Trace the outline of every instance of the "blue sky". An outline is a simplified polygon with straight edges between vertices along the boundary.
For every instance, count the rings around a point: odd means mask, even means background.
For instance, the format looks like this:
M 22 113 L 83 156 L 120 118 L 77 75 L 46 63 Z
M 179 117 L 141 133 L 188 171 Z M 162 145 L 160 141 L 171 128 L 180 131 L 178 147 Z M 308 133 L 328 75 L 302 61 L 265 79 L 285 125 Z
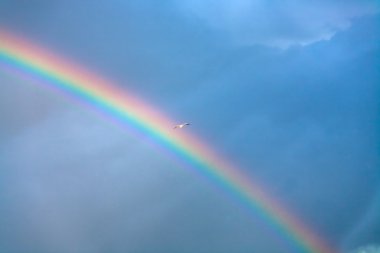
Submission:
M 244 172 L 267 187 L 270 193 L 292 208 L 294 214 L 343 252 L 350 252 L 363 245 L 380 244 L 379 124 L 379 31 L 380 7 L 378 1 L 298 1 L 228 0 L 138 1 L 88 1 L 2 0 L 0 4 L 0 26 L 24 36 L 116 82 L 128 91 L 132 91 L 179 122 L 188 121 L 193 124 L 186 130 L 198 136 L 224 157 L 239 165 Z M 295 252 L 261 221 L 207 181 L 173 163 L 143 140 L 122 130 L 67 98 L 24 80 L 0 68 L 0 168 L 0 252 L 81 252 L 237 252 L 263 252 L 270 253 Z

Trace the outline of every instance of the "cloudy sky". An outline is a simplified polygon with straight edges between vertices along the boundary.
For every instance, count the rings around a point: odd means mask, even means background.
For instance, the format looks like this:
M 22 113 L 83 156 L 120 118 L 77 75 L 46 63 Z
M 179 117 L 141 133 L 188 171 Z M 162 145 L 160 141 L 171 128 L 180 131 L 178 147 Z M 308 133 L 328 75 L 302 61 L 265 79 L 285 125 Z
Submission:
M 265 1 L 261 0 L 171 0 L 165 1 L 77 0 L 0 0 L 0 26 L 70 59 L 99 75 L 109 78 L 127 91 L 133 92 L 178 122 L 189 121 L 193 125 L 185 129 L 200 138 L 226 159 L 238 165 L 244 173 L 263 184 L 271 194 L 291 208 L 293 214 L 341 252 L 353 252 L 358 247 L 380 244 L 380 163 L 379 159 L 380 5 L 376 0 Z M 241 205 L 209 181 L 177 164 L 149 144 L 149 137 L 137 137 L 111 123 L 75 101 L 25 79 L 0 66 L 0 253 L 7 253 L 119 253 L 181 252 L 292 253 L 298 252 L 257 215 L 244 209 Z

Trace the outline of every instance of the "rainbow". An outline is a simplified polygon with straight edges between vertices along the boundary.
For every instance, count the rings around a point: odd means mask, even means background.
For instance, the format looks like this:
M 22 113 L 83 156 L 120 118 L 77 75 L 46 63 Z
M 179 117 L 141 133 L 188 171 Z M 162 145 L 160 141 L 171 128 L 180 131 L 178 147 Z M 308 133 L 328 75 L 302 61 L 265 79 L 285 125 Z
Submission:
M 240 170 L 218 155 L 210 148 L 195 137 L 184 131 L 177 131 L 173 133 L 173 121 L 133 95 L 125 91 L 111 82 L 71 62 L 3 29 L 0 29 L 0 66 L 11 68 L 47 83 L 51 86 L 72 95 L 78 100 L 82 101 L 106 115 L 150 138 L 153 142 L 166 149 L 203 175 L 217 184 L 237 198 L 252 211 L 266 222 L 294 247 L 297 251 L 319 253 L 332 253 L 336 251 L 317 236 L 304 224 L 293 216 L 276 200 L 265 192 L 262 186 L 242 174 Z

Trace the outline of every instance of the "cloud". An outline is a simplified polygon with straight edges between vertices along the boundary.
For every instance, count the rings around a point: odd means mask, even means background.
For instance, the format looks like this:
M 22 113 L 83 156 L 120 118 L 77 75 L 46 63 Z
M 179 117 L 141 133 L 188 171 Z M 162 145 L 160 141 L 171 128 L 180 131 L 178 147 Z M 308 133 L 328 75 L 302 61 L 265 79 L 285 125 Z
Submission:
M 358 3 L 346 1 L 344 6 L 334 2 L 302 3 L 296 6 L 295 1 L 278 2 L 278 7 L 259 1 L 188 1 L 181 5 L 182 11 L 154 8 L 147 2 L 117 9 L 111 0 L 107 9 L 104 3 L 64 2 L 60 8 L 22 8 L 12 2 L 13 8 L 3 9 L 1 18 L 11 17 L 12 24 L 42 43 L 85 65 L 117 80 L 128 88 L 137 89 L 147 101 L 151 95 L 161 103 L 151 102 L 163 111 L 171 110 L 193 124 L 189 131 L 197 132 L 201 138 L 251 173 L 280 199 L 336 245 L 352 229 L 347 248 L 352 249 L 370 243 L 378 243 L 378 209 L 372 207 L 372 194 L 378 182 L 373 145 L 378 128 L 372 117 L 377 111 L 377 72 L 379 38 L 373 17 L 359 19 L 348 29 L 354 17 L 370 13 L 370 2 Z M 3 200 L 0 212 L 0 252 L 150 252 L 283 252 L 281 245 L 273 242 L 271 233 L 262 231 L 265 226 L 254 224 L 225 198 L 211 192 L 208 184 L 172 164 L 137 140 L 79 108 L 57 95 L 31 85 L 25 85 L 8 75 L 1 75 L 0 111 L 2 116 L 0 156 L 0 194 Z M 294 45 L 304 45 L 333 36 L 331 42 L 279 52 L 260 47 L 248 47 L 235 50 L 236 45 L 265 45 L 285 48 Z M 225 40 L 234 43 L 232 48 L 225 47 Z M 335 36 L 336 31 L 347 30 Z M 321 211 L 320 206 L 329 206 Z
M 359 248 L 354 251 L 350 252 L 353 253 L 380 253 L 380 246 L 378 245 L 366 245 L 368 246 L 364 246 Z
M 0 251 L 13 252 L 183 252 L 249 252 L 247 250 L 264 248 L 268 252 L 278 252 L 278 245 L 274 245 L 272 251 L 268 247 L 273 239 L 273 234 L 264 228 L 253 225 L 259 219 L 249 216 L 234 203 L 214 189 L 197 175 L 184 170 L 141 140 L 99 118 L 87 110 L 72 105 L 30 126 L 0 145 L 0 184 L 4 207 L 0 211 L 0 223 L 5 225 L 0 227 Z
M 3 139 L 11 135 L 23 130 L 36 123 L 44 120 L 52 114 L 64 104 L 59 96 L 56 96 L 47 89 L 45 89 L 41 86 L 32 85 L 33 82 L 27 82 L 29 85 L 21 84 L 24 82 L 12 77 L 12 72 L 4 71 L 0 64 L 1 87 L 0 100 L 0 112 L 2 124 L 0 126 L 0 135 Z
M 337 32 L 344 30 L 350 27 L 353 18 L 375 13 L 379 12 L 379 5 L 374 1 L 294 1 L 296 0 L 283 1 L 274 3 L 262 0 L 238 0 L 234 1 L 224 0 L 187 0 L 181 2 L 180 7 L 185 15 L 192 20 L 198 19 L 207 24 L 212 30 L 221 32 L 224 38 L 231 41 L 236 44 L 245 46 L 254 45 L 262 45 L 280 48 L 287 48 L 294 45 L 305 46 L 319 41 L 331 39 Z
M 349 232 L 344 239 L 343 243 L 343 247 L 349 249 L 356 248 L 360 245 L 378 242 L 379 228 L 380 230 L 380 223 L 378 218 L 378 214 L 380 210 L 380 188 L 377 193 L 372 200 L 371 203 L 362 217 L 362 218 L 357 221 Z M 355 253 L 357 252 L 362 253 L 371 253 L 380 252 L 380 245 L 369 245 L 360 247 L 355 251 L 349 251 Z

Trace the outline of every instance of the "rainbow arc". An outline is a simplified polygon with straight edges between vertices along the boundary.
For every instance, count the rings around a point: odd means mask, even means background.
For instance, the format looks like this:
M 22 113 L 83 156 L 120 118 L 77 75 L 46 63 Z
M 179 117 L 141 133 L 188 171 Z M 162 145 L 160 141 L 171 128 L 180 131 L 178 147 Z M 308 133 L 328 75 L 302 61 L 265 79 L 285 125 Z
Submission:
M 283 207 L 278 200 L 267 194 L 262 186 L 247 177 L 235 166 L 220 156 L 204 142 L 184 131 L 173 133 L 173 120 L 135 96 L 109 81 L 58 55 L 48 51 L 25 39 L 5 30 L 0 29 L 0 65 L 15 69 L 40 80 L 55 88 L 70 94 L 78 100 L 82 101 L 121 123 L 126 125 L 147 136 L 155 143 L 161 146 L 199 172 L 207 177 L 237 198 L 270 225 L 284 238 L 302 252 L 319 253 L 332 253 L 336 251 L 315 234 L 303 223 Z

